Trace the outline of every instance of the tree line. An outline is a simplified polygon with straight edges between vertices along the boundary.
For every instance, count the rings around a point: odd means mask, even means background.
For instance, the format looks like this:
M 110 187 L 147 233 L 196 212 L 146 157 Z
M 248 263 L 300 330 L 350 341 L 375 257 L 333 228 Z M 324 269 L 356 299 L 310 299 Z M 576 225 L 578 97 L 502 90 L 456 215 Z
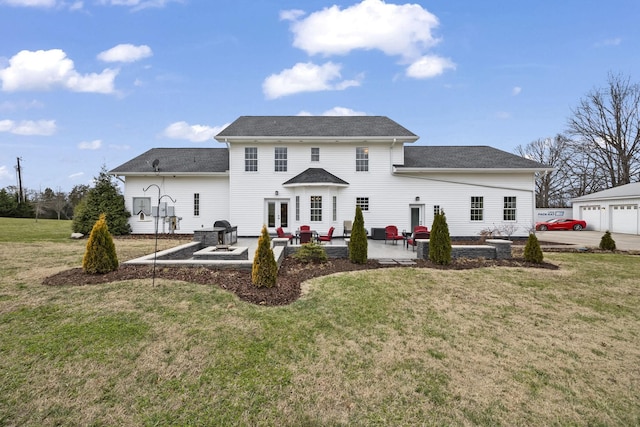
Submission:
M 516 154 L 555 168 L 553 172 L 536 174 L 536 206 L 540 208 L 553 207 L 569 207 L 571 199 L 618 186 L 640 181 L 640 85 L 624 75 L 610 73 L 605 86 L 594 89 L 581 99 L 571 111 L 566 130 L 553 137 L 541 138 L 516 148 Z
M 76 185 L 68 194 L 59 189 L 55 191 L 49 188 L 42 191 L 26 190 L 24 199 L 19 198 L 20 191 L 13 186 L 0 189 L 0 216 L 4 217 L 58 219 L 72 219 L 72 231 L 86 235 L 89 234 L 95 222 L 104 214 L 110 232 L 115 235 L 129 234 L 131 230 L 128 220 L 131 214 L 125 208 L 124 198 L 119 188 L 107 171 L 104 165 L 98 176 L 94 178 L 94 185 Z

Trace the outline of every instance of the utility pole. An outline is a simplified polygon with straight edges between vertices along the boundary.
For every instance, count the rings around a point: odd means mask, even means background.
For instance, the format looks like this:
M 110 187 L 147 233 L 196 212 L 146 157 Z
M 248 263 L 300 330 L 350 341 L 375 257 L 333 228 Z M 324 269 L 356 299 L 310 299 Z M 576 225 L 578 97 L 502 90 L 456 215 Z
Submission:
M 20 162 L 21 158 L 17 156 L 17 164 L 16 171 L 17 169 L 18 187 L 18 203 L 23 203 L 25 202 L 25 198 L 22 184 L 21 169 Z

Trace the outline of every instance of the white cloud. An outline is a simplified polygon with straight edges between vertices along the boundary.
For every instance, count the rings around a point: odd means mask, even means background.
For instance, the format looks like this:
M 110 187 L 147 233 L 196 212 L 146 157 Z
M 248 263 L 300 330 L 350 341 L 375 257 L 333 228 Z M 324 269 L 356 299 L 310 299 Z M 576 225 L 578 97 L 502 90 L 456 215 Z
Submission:
M 599 41 L 595 43 L 595 47 L 617 46 L 622 43 L 622 38 L 618 37 L 616 38 L 606 39 Z
M 104 51 L 98 54 L 97 58 L 102 61 L 107 62 L 134 62 L 153 55 L 151 48 L 146 45 L 135 46 L 131 44 L 120 44 L 112 48 Z
M 102 146 L 102 141 L 100 140 L 95 140 L 91 141 L 83 141 L 78 144 L 78 149 L 83 150 L 97 150 L 101 148 Z
M 522 88 L 518 86 L 514 86 L 512 90 L 512 95 L 515 96 L 519 95 L 521 93 L 522 89 Z
M 349 108 L 337 106 L 331 109 L 324 112 L 319 115 L 324 116 L 361 116 L 368 115 L 364 112 L 360 112 Z M 296 115 L 299 116 L 313 116 L 313 114 L 307 111 L 303 110 Z
M 426 50 L 436 45 L 440 41 L 432 35 L 432 31 L 439 26 L 438 18 L 418 4 L 388 4 L 381 0 L 363 0 L 362 2 L 341 10 L 339 6 L 333 6 L 311 14 L 303 19 L 297 20 L 293 13 L 291 29 L 294 34 L 294 45 L 311 55 L 317 54 L 330 55 L 344 55 L 355 49 L 371 50 L 379 50 L 388 55 L 399 56 L 410 60 L 419 56 Z
M 28 110 L 35 108 L 43 108 L 44 104 L 42 102 L 35 100 L 27 101 L 21 100 L 23 101 L 18 101 L 14 102 L 6 101 L 0 103 L 0 111 Z
M 72 179 L 84 176 L 86 174 L 83 172 L 77 172 L 79 173 L 75 173 L 68 176 L 68 178 Z
M 184 121 L 171 123 L 163 132 L 163 136 L 174 139 L 188 140 L 194 142 L 202 142 L 210 140 L 216 135 L 229 125 L 229 123 L 217 127 L 213 127 L 202 125 L 190 125 Z
M 8 166 L 2 165 L 4 166 L 0 166 L 0 180 L 2 180 L 12 178 L 13 175 L 10 173 L 7 167 Z
M 310 62 L 305 63 L 298 63 L 291 68 L 284 70 L 278 74 L 273 74 L 266 78 L 263 84 L 263 92 L 268 99 L 273 99 L 302 92 L 309 92 L 329 90 L 342 90 L 352 86 L 359 86 L 361 78 L 353 80 L 344 80 L 333 83 L 331 82 L 341 78 L 341 65 L 328 62 L 322 65 L 317 65 Z
M 37 121 L 25 120 L 18 122 L 11 120 L 0 120 L 0 132 L 7 132 L 18 135 L 29 136 L 48 136 L 53 135 L 56 131 L 56 125 L 55 120 L 41 120 Z
M 280 11 L 280 18 L 281 20 L 294 21 L 298 19 L 300 17 L 305 15 L 305 12 L 301 10 L 294 9 L 290 10 Z
M 42 7 L 47 8 L 56 6 L 58 0 L 0 0 L 0 4 L 11 6 L 26 7 Z
M 449 59 L 431 55 L 427 55 L 420 58 L 414 62 L 407 68 L 406 73 L 408 77 L 417 78 L 417 79 L 430 78 L 443 74 L 446 69 L 455 69 L 456 65 Z
M 108 94 L 114 92 L 114 82 L 119 70 L 105 69 L 100 74 L 94 73 L 82 75 L 75 70 L 73 61 L 67 57 L 65 52 L 59 49 L 31 51 L 24 50 L 19 52 L 9 60 L 9 66 L 0 70 L 0 80 L 2 80 L 2 90 L 7 91 L 36 90 L 48 90 L 59 87 L 78 92 L 91 92 Z
M 148 8 L 161 8 L 172 2 L 181 2 L 184 0 L 101 0 L 100 4 L 104 5 L 113 6 L 123 6 L 132 7 L 132 10 L 136 11 Z

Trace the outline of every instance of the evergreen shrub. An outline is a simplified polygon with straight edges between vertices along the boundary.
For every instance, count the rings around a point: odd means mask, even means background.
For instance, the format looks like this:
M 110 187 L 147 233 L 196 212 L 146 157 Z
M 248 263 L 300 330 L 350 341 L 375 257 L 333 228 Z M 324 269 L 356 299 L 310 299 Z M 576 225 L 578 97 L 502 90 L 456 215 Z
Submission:
M 606 250 L 613 251 L 616 249 L 616 245 L 615 241 L 612 237 L 610 231 L 606 231 L 604 235 L 603 235 L 599 244 L 599 248 L 603 250 Z
M 430 234 L 429 247 L 429 258 L 431 262 L 441 265 L 447 265 L 451 263 L 452 245 L 444 211 L 442 211 L 435 215 Z
M 271 246 L 271 240 L 266 226 L 263 225 L 261 235 L 258 241 L 258 246 L 255 253 L 252 268 L 252 283 L 258 287 L 266 287 L 270 288 L 276 285 L 278 267 Z
M 313 242 L 304 244 L 291 256 L 295 259 L 302 262 L 308 263 L 312 262 L 317 263 L 325 263 L 328 259 L 325 248 L 321 245 Z
M 538 239 L 534 233 L 530 233 L 526 244 L 524 250 L 524 257 L 525 261 L 539 264 L 543 262 L 543 255 Z
M 101 214 L 92 229 L 87 243 L 85 252 L 82 263 L 83 271 L 90 274 L 103 274 L 108 272 L 117 270 L 118 266 L 118 261 L 114 243 L 106 222 L 106 214 Z
M 368 244 L 366 231 L 364 227 L 364 219 L 360 206 L 356 206 L 355 218 L 353 224 L 349 245 L 349 258 L 352 263 L 361 264 L 366 264 L 368 257 Z

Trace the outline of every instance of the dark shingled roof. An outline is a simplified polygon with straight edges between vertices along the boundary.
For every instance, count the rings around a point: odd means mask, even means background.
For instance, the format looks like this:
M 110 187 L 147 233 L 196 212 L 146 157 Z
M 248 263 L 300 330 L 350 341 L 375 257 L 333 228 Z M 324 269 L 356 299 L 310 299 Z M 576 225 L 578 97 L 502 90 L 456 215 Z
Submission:
M 396 165 L 397 169 L 406 168 L 431 168 L 454 169 L 547 169 L 546 165 L 500 150 L 487 146 L 404 146 L 404 165 Z
M 286 138 L 330 138 L 377 137 L 400 138 L 404 141 L 413 141 L 419 139 L 416 135 L 394 121 L 384 116 L 241 116 L 222 131 L 215 138 L 221 142 L 228 138 L 258 137 L 275 138 L 279 137 Z
M 153 148 L 129 161 L 113 169 L 108 172 L 114 175 L 138 174 L 155 173 L 154 169 L 152 165 L 154 160 L 158 159 L 158 173 L 162 174 L 169 173 L 223 173 L 229 171 L 229 158 L 228 149 L 224 148 Z
M 326 184 L 345 185 L 349 185 L 347 182 L 339 178 L 322 168 L 309 168 L 296 176 L 283 183 L 283 185 L 304 184 Z

